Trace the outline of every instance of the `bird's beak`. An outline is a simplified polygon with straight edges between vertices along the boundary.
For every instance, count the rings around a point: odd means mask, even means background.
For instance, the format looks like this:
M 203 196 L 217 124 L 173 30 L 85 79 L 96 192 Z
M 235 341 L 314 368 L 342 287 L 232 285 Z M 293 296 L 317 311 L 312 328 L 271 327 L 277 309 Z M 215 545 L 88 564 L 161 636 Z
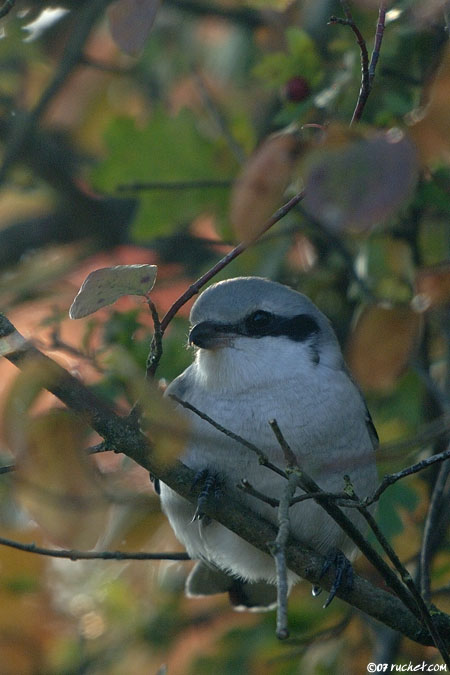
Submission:
M 233 337 L 227 325 L 207 321 L 196 324 L 189 333 L 189 343 L 204 349 L 216 349 L 230 344 L 230 338 Z

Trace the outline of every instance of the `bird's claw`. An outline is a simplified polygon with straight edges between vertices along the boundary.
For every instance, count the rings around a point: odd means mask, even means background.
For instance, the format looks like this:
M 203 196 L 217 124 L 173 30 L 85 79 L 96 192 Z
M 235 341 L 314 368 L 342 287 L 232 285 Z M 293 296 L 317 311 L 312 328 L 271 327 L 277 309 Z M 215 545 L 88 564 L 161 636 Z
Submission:
M 221 482 L 216 474 L 212 473 L 207 468 L 198 472 L 195 477 L 192 487 L 193 490 L 201 481 L 204 484 L 197 498 L 197 505 L 191 522 L 199 521 L 202 520 L 203 524 L 208 525 L 211 519 L 204 513 L 204 508 L 206 504 L 211 497 L 217 497 L 221 490 Z
M 321 571 L 320 578 L 326 574 L 326 573 L 332 565 L 335 567 L 335 577 L 329 594 L 323 606 L 324 609 L 328 607 L 334 598 L 340 587 L 349 591 L 353 588 L 353 569 L 350 562 L 341 551 L 336 550 L 328 554 Z M 320 586 L 313 586 L 312 592 L 314 597 L 320 594 L 321 590 Z

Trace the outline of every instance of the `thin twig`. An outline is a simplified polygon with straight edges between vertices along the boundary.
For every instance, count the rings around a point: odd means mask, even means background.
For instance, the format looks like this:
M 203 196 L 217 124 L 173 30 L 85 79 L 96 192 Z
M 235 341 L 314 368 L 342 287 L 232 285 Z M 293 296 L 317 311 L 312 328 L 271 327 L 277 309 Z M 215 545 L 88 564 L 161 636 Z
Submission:
M 399 573 L 403 582 L 409 590 L 416 603 L 424 623 L 427 627 L 434 640 L 435 644 L 446 664 L 450 669 L 450 656 L 438 629 L 435 625 L 429 610 L 411 575 L 402 563 L 393 549 L 381 531 L 372 515 L 365 506 L 359 506 L 358 510 L 366 521 L 390 560 Z M 347 488 L 353 497 L 360 502 L 352 487 L 347 477 Z
M 299 478 L 296 472 L 288 466 L 287 468 L 288 480 L 282 492 L 278 509 L 278 532 L 275 541 L 270 545 L 270 550 L 275 562 L 277 578 L 277 610 L 276 633 L 277 637 L 281 640 L 287 639 L 289 635 L 287 612 L 288 584 L 286 558 L 286 546 L 289 535 L 290 527 L 289 511 L 292 498 L 298 485 Z
M 15 0 L 5 0 L 5 1 L 0 9 L 0 19 L 7 15 L 15 5 Z
M 1 466 L 0 469 L 0 475 L 3 474 L 9 473 L 15 471 L 16 468 L 15 465 L 7 465 L 5 466 Z
M 377 63 L 379 58 L 381 45 L 384 33 L 387 4 L 386 0 L 380 0 L 379 12 L 373 50 L 371 55 L 370 62 L 366 43 L 359 29 L 355 23 L 350 9 L 349 4 L 346 0 L 341 0 L 341 4 L 346 18 L 331 17 L 328 23 L 333 24 L 349 25 L 355 36 L 360 49 L 361 59 L 361 84 L 357 102 L 351 120 L 350 125 L 360 120 L 369 95 L 371 91 Z
M 250 240 L 242 242 L 235 247 L 195 282 L 175 301 L 161 321 L 161 332 L 163 335 L 167 327 L 182 306 L 198 293 L 200 289 L 218 273 L 228 265 L 247 249 L 276 223 L 279 221 L 301 201 L 305 195 L 303 191 L 297 194 L 273 214 L 261 229 L 257 236 Z
M 387 0 L 381 0 L 380 3 L 374 45 L 369 66 L 369 79 L 370 85 L 372 85 L 380 53 L 381 45 L 384 35 L 385 23 L 387 8 Z
M 151 312 L 154 328 L 154 332 L 150 347 L 150 353 L 149 353 L 146 365 L 146 378 L 153 378 L 163 353 L 161 324 L 156 307 L 148 295 L 146 297 L 147 303 Z
M 421 471 L 436 463 L 442 462 L 449 458 L 450 458 L 450 447 L 446 450 L 434 455 L 404 469 L 398 472 L 384 476 L 379 486 L 376 490 L 372 497 L 368 498 L 364 502 L 366 506 L 378 501 L 382 493 L 391 485 L 405 477 Z
M 380 573 L 386 582 L 414 615 L 420 619 L 421 615 L 415 603 L 408 590 L 398 578 L 387 564 L 362 535 L 349 518 L 343 513 L 339 507 L 327 500 L 319 502 L 322 507 L 351 539 L 358 547 L 372 564 Z M 295 463 L 299 470 L 299 485 L 306 493 L 314 492 L 322 491 L 315 481 L 299 467 L 295 455 L 290 448 L 276 421 L 277 420 L 271 420 L 270 425 L 284 453 L 294 459 Z
M 442 502 L 446 484 L 450 471 L 450 459 L 441 465 L 434 487 L 424 527 L 424 531 L 422 545 L 420 555 L 420 584 L 423 597 L 426 603 L 429 604 L 431 600 L 431 590 L 430 573 L 432 542 L 441 512 Z
M 269 461 L 266 455 L 254 444 L 221 425 L 206 414 L 188 402 L 179 398 L 179 397 L 171 393 L 170 398 L 171 398 L 185 408 L 189 410 L 223 434 L 247 448 L 257 455 L 260 464 L 268 468 L 284 478 L 287 478 L 286 473 Z
M 178 191 L 203 189 L 226 188 L 231 187 L 234 181 L 233 179 L 204 179 L 206 180 L 183 181 L 174 181 L 166 182 L 162 181 L 142 182 L 136 182 L 125 184 L 119 184 L 116 188 L 116 192 L 145 191 Z
M 279 507 L 279 500 L 268 496 L 254 488 L 247 479 L 242 479 L 240 483 L 236 485 L 238 489 L 273 507 Z
M 80 560 L 94 560 L 98 559 L 119 561 L 126 560 L 191 560 L 186 552 L 173 553 L 153 553 L 110 551 L 85 551 L 58 549 L 49 549 L 38 546 L 34 543 L 26 544 L 13 540 L 2 537 L 0 537 L 0 545 L 31 553 L 57 558 L 62 558 L 69 559 L 73 561 Z

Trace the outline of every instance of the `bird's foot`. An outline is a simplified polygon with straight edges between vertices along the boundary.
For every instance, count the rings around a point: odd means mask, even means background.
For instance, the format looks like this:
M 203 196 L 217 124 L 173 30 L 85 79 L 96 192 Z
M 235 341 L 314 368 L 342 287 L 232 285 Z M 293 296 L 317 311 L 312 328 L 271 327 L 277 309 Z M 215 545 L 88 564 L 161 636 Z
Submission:
M 350 562 L 340 550 L 333 550 L 327 555 L 321 571 L 320 578 L 329 570 L 332 565 L 335 567 L 335 577 L 329 594 L 323 606 L 324 609 L 328 607 L 334 598 L 337 591 L 341 588 L 350 591 L 353 587 L 353 569 Z M 313 596 L 316 597 L 320 594 L 322 589 L 315 584 L 312 589 Z
M 197 504 L 192 521 L 202 520 L 205 525 L 209 524 L 210 519 L 204 512 L 204 507 L 210 498 L 217 498 L 222 492 L 222 482 L 217 475 L 207 469 L 203 469 L 196 474 L 192 488 L 193 489 L 201 482 L 203 485 L 197 499 Z

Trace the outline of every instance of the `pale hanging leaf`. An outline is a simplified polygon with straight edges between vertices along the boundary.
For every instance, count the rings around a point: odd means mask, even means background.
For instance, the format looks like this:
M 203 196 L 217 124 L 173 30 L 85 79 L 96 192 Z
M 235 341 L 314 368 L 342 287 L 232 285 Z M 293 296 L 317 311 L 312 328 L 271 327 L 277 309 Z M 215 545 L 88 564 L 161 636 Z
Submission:
M 117 0 L 107 10 L 109 21 L 111 34 L 118 47 L 127 54 L 136 55 L 144 46 L 152 27 L 162 0 Z
M 403 206 L 410 197 L 418 178 L 418 164 L 415 146 L 399 129 L 392 129 L 385 133 L 380 133 L 368 138 L 353 140 L 340 147 L 336 147 L 334 140 L 309 155 L 305 168 L 305 198 L 303 203 L 306 210 L 326 227 L 334 232 L 349 231 L 364 232 L 392 216 Z
M 122 265 L 99 269 L 89 274 L 83 283 L 69 310 L 69 316 L 73 319 L 79 319 L 95 312 L 101 308 L 113 303 L 120 297 L 126 295 L 139 295 L 144 296 L 152 289 L 155 282 L 158 266 L 146 264 L 137 264 L 135 265 Z
M 160 462 L 170 463 L 179 457 L 186 445 L 190 426 L 186 416 L 172 400 L 163 396 L 161 389 L 154 380 L 146 379 L 131 357 L 124 349 L 118 347 L 109 353 L 109 367 L 113 369 L 117 375 L 123 379 L 133 399 L 137 401 L 142 414 L 141 424 L 152 444 L 152 451 Z
M 235 232 L 239 239 L 250 240 L 257 236 L 263 228 L 266 221 L 281 204 L 286 189 L 292 180 L 294 171 L 304 144 L 297 132 L 282 132 L 268 137 L 253 154 L 246 163 L 240 176 L 233 187 L 230 206 L 230 219 Z
M 398 379 L 406 369 L 410 360 L 411 354 L 418 343 L 422 325 L 422 317 L 407 306 L 386 307 L 373 305 L 365 308 L 359 316 L 347 346 L 347 361 L 351 371 L 361 386 L 367 391 L 388 392 L 394 387 Z

